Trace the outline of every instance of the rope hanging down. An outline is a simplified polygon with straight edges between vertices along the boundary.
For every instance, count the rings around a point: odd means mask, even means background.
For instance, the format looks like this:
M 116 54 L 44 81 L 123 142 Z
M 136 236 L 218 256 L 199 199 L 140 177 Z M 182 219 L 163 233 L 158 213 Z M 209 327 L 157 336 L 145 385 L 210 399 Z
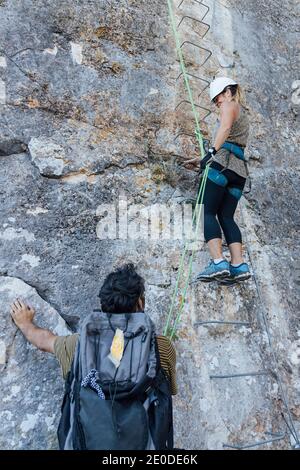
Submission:
M 188 240 L 185 244 L 183 252 L 181 256 L 180 264 L 174 291 L 170 308 L 167 319 L 166 325 L 164 331 L 164 335 L 172 339 L 175 334 L 185 303 L 187 291 L 191 274 L 195 247 L 193 247 L 189 260 L 188 273 L 182 293 L 178 313 L 176 317 L 172 328 L 170 328 L 171 320 L 179 288 L 179 284 L 183 271 L 184 263 L 190 243 Z M 202 133 L 201 134 L 199 119 L 196 110 L 191 89 L 183 55 L 180 45 L 180 38 L 176 27 L 175 18 L 172 5 L 172 0 L 167 0 L 168 4 L 170 19 L 176 46 L 176 48 L 185 85 L 189 98 L 195 122 L 195 133 L 199 147 L 200 159 L 204 157 L 204 149 Z M 204 194 L 209 166 L 207 164 L 198 193 L 195 207 L 192 219 L 192 228 L 196 218 L 196 224 L 195 235 L 197 237 L 201 215 Z
M 195 246 L 193 246 L 192 251 L 189 258 L 188 272 L 180 302 L 178 313 L 175 319 L 173 327 L 169 335 L 170 339 L 172 340 L 176 332 L 177 326 L 181 318 L 182 313 L 185 303 L 187 291 L 192 270 L 192 265 L 194 257 L 195 250 Z M 196 217 L 196 224 L 195 233 L 197 238 L 202 210 L 203 204 L 203 200 L 209 166 L 207 166 L 203 176 L 198 194 L 195 208 L 192 220 L 192 227 Z M 169 325 L 178 292 L 179 283 L 183 268 L 185 258 L 190 242 L 186 242 L 183 253 L 181 257 L 180 267 L 174 292 L 165 330 L 166 334 L 169 330 Z

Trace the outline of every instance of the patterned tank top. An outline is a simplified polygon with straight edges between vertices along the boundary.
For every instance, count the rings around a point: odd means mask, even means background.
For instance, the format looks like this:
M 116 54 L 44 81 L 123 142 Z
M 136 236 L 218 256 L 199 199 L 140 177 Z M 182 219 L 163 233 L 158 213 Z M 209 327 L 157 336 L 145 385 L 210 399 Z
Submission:
M 237 120 L 233 124 L 230 131 L 227 141 L 235 143 L 244 148 L 246 147 L 248 139 L 249 133 L 249 120 L 245 108 L 240 104 L 240 114 Z M 214 161 L 229 169 L 233 171 L 239 175 L 245 178 L 247 177 L 247 172 L 244 161 L 241 160 L 235 156 L 235 155 L 224 149 L 220 149 L 214 157 Z M 214 130 L 213 135 L 213 140 L 214 142 L 220 124 L 220 120 L 217 120 Z

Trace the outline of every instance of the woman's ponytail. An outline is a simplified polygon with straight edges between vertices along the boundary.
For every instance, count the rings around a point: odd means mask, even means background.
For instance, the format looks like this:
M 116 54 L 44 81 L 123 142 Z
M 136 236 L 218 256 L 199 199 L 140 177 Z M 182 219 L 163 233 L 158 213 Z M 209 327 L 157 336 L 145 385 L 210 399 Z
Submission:
M 234 101 L 235 101 L 240 104 L 244 107 L 247 108 L 247 106 L 245 96 L 243 90 L 240 85 L 231 85 L 226 88 L 230 89 Z

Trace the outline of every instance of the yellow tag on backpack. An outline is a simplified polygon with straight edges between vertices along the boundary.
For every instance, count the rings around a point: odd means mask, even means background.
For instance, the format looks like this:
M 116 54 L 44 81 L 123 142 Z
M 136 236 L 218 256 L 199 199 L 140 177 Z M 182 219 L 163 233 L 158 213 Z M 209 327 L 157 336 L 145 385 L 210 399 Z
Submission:
M 123 356 L 124 348 L 124 335 L 123 331 L 118 328 L 117 328 L 114 335 L 110 349 L 110 353 L 108 357 L 115 366 L 117 368 L 119 367 L 121 360 Z

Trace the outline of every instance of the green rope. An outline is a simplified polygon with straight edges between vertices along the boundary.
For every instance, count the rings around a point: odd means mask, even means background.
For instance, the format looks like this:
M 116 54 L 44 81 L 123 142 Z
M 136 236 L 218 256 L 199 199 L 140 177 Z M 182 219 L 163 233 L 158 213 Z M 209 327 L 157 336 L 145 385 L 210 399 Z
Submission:
M 183 252 L 181 256 L 179 270 L 173 295 L 171 305 L 167 319 L 167 322 L 165 328 L 164 333 L 165 335 L 168 330 L 176 298 L 178 291 L 179 283 L 181 276 L 183 268 L 185 257 L 189 246 L 189 242 L 188 242 L 184 245 L 184 249 Z M 202 189 L 204 186 L 204 177 L 201 182 L 199 190 L 196 201 L 196 206 L 194 207 L 198 207 L 199 201 L 201 195 Z M 196 211 L 195 209 L 193 214 L 192 221 L 192 226 L 193 226 L 196 216 Z
M 179 283 L 183 269 L 185 259 L 188 248 L 190 243 L 189 241 L 185 243 L 183 252 L 181 256 L 179 271 L 177 277 L 176 283 L 172 299 L 171 305 L 167 319 L 166 325 L 164 331 L 164 335 L 167 335 L 169 331 L 170 323 L 176 299 L 178 292 Z M 208 170 L 208 166 L 205 170 L 203 178 L 202 178 L 196 201 L 195 209 L 193 214 L 192 221 L 192 227 L 196 218 L 197 211 L 196 210 L 199 206 L 199 202 L 201 198 L 200 204 L 203 204 L 203 199 L 206 182 Z M 198 232 L 199 220 L 197 216 L 196 228 L 195 232 L 197 237 Z M 189 282 L 189 275 L 187 280 Z
M 183 55 L 180 45 L 180 38 L 177 31 L 173 9 L 171 0 L 167 0 L 172 28 L 175 40 L 177 53 L 180 63 L 181 70 L 183 75 L 185 84 L 195 121 L 195 132 L 200 152 L 200 159 L 204 157 L 204 149 L 202 133 L 201 133 L 199 121 L 191 89 Z M 183 270 L 185 258 L 189 246 L 189 242 L 187 242 L 184 247 L 180 262 L 179 270 L 168 316 L 164 331 L 164 335 L 169 335 L 169 330 L 174 307 L 179 288 L 179 284 Z M 209 167 L 207 166 L 204 173 L 198 193 L 196 201 L 196 204 L 192 220 L 192 226 L 197 215 L 196 228 L 195 232 L 197 236 L 203 200 Z M 183 291 L 179 308 L 179 311 L 177 315 L 172 329 L 170 333 L 170 339 L 172 339 L 176 331 L 177 326 L 180 320 L 185 301 L 191 273 L 195 248 L 193 248 L 189 262 L 188 274 Z M 197 208 L 199 208 L 199 199 L 200 201 L 200 208 L 197 213 Z
M 181 318 L 183 308 L 185 304 L 187 291 L 189 286 L 189 282 L 192 270 L 192 265 L 195 251 L 195 247 L 193 245 L 191 256 L 190 254 L 188 273 L 180 303 L 178 313 L 175 319 L 174 325 L 172 330 L 170 334 L 170 340 L 174 337 L 178 324 Z M 199 205 L 199 209 L 197 204 L 195 208 L 198 208 L 197 220 L 196 224 L 196 228 L 195 232 L 197 237 L 198 232 L 201 215 L 202 211 L 204 194 L 207 178 L 209 166 L 207 166 L 204 173 L 202 183 L 202 189 L 199 190 L 199 196 L 201 193 L 201 199 Z

